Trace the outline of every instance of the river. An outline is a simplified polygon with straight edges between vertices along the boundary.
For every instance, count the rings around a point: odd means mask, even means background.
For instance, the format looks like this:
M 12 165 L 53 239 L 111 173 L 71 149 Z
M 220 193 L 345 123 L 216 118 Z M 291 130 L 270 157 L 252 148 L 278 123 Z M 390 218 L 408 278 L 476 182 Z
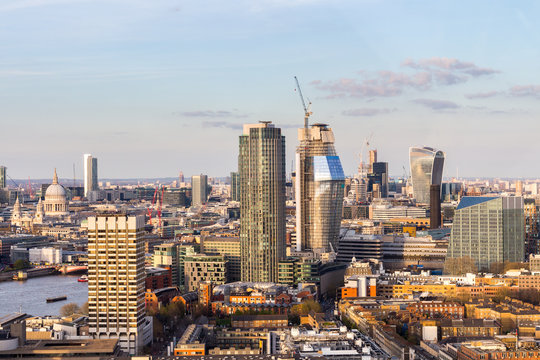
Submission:
M 36 316 L 54 315 L 55 316 L 59 315 L 60 308 L 67 303 L 75 303 L 80 306 L 84 304 L 87 300 L 88 294 L 88 287 L 86 283 L 76 281 L 80 275 L 52 275 L 42 277 L 32 278 L 25 281 L 4 281 L 0 282 L 0 316 L 12 313 L 17 312 L 22 308 L 22 312 Z M 46 298 L 65 295 L 68 299 L 52 303 L 46 303 Z

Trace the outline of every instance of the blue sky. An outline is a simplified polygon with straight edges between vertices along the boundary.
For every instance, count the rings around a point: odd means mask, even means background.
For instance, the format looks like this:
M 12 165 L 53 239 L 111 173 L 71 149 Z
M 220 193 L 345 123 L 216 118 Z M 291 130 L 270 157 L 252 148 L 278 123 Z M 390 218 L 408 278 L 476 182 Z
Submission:
M 408 167 L 408 148 L 412 145 L 429 145 L 447 152 L 445 176 L 473 176 L 540 177 L 538 135 L 540 128 L 540 25 L 536 20 L 540 2 L 447 1 L 373 1 L 261 0 L 257 1 L 3 0 L 0 4 L 0 118 L 2 129 L 0 160 L 13 178 L 48 178 L 56 166 L 61 177 L 71 177 L 73 162 L 82 177 L 82 154 L 90 153 L 99 158 L 100 177 L 112 178 L 174 176 L 181 170 L 187 175 L 206 172 L 211 176 L 223 176 L 236 169 L 240 124 L 267 119 L 282 127 L 287 140 L 287 166 L 289 170 L 297 142 L 295 128 L 303 124 L 303 112 L 292 76 L 298 75 L 305 95 L 313 102 L 313 122 L 326 122 L 334 129 L 337 149 L 347 174 L 356 171 L 364 138 L 371 137 L 371 145 L 378 149 L 380 161 L 388 161 L 391 175 L 402 175 L 402 166 Z

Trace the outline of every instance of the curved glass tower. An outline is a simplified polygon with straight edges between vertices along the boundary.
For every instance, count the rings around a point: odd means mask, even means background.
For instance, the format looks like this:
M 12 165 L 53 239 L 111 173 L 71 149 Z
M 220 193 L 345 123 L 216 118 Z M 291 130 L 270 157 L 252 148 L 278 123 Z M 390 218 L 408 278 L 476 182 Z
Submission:
M 296 208 L 297 251 L 310 250 L 323 253 L 331 250 L 330 243 L 335 247 L 339 233 L 342 211 L 344 191 L 344 174 L 340 160 L 336 153 L 334 145 L 334 136 L 332 130 L 324 124 L 315 124 L 310 128 L 301 128 L 298 132 L 300 143 L 296 155 Z
M 435 184 L 441 185 L 445 156 L 445 152 L 429 147 L 410 147 L 410 167 L 413 190 L 413 195 L 418 204 L 430 204 L 430 185 Z

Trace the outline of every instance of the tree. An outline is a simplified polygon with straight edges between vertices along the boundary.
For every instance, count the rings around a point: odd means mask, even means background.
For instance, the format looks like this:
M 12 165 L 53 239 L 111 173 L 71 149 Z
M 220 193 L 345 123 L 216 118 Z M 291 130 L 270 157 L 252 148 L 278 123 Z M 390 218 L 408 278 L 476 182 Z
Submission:
M 63 305 L 60 309 L 60 315 L 63 317 L 65 317 L 80 313 L 80 309 L 78 305 L 75 303 L 70 303 Z
M 490 273 L 496 274 L 500 274 L 504 273 L 504 267 L 505 267 L 504 263 L 500 262 L 494 262 L 490 264 L 490 268 L 489 269 Z
M 313 300 L 305 300 L 300 304 L 294 305 L 291 310 L 292 315 L 306 315 L 313 311 L 317 313 L 318 313 L 322 312 L 322 308 L 320 304 L 317 302 Z
M 176 302 L 171 302 L 168 306 L 167 304 L 169 315 L 172 316 L 183 316 L 185 313 L 185 308 L 184 304 L 178 301 Z
M 512 262 L 507 261 L 503 262 L 495 262 L 490 264 L 490 266 L 489 270 L 491 273 L 498 274 L 503 274 L 510 270 L 528 269 L 529 267 L 528 263 L 520 262 Z
M 452 258 L 447 258 L 445 262 L 444 269 L 445 274 L 454 275 L 464 275 L 468 273 L 477 273 L 478 269 L 476 265 L 474 260 L 470 257 L 464 256 L 466 257 Z
M 88 316 L 89 312 L 89 305 L 87 300 L 80 308 L 79 310 L 82 315 L 84 315 Z
M 14 262 L 13 267 L 15 270 L 19 270 L 24 269 L 29 267 L 29 263 L 27 260 L 19 259 Z

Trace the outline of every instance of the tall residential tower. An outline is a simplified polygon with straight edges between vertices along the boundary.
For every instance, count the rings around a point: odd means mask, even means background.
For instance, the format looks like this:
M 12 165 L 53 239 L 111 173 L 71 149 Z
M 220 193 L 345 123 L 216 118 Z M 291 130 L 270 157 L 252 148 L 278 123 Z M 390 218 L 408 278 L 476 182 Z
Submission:
M 429 147 L 410 147 L 410 167 L 413 191 L 413 196 L 416 200 L 418 204 L 430 204 L 430 187 L 432 184 L 441 185 L 442 179 L 445 156 L 445 152 Z
M 334 135 L 331 129 L 324 124 L 315 124 L 310 128 L 305 128 L 298 129 L 299 144 L 296 154 L 296 211 L 297 251 L 309 250 L 321 253 L 330 251 L 332 246 L 336 245 L 340 227 L 343 201 L 345 176 L 334 146 Z
M 278 278 L 278 263 L 285 255 L 285 180 L 286 176 L 285 165 L 285 138 L 281 133 L 281 129 L 268 122 L 262 122 L 258 124 L 244 124 L 243 133 L 239 139 L 239 154 L 238 163 L 240 190 L 241 225 L 240 230 L 241 252 L 241 277 L 243 281 L 258 282 L 276 282 Z
M 84 196 L 87 197 L 90 191 L 98 190 L 98 167 L 97 158 L 95 158 L 90 154 L 84 154 Z
M 144 232 L 144 216 L 128 216 L 124 214 L 104 214 L 88 218 L 88 279 L 89 327 L 90 334 L 97 339 L 118 338 L 120 346 L 123 351 L 131 355 L 137 354 L 142 347 L 152 339 L 151 326 L 145 319 L 145 312 L 144 289 L 146 277 L 144 263 L 145 257 L 143 236 Z

